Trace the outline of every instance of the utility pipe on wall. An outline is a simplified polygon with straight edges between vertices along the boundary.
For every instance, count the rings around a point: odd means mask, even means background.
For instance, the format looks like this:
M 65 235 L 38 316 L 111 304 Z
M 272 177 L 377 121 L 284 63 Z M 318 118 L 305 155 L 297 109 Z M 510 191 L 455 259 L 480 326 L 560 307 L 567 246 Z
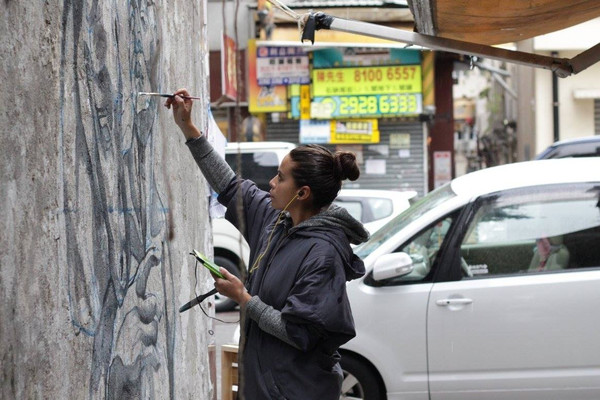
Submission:
M 559 110 L 558 87 L 558 77 L 556 73 L 552 73 L 552 90 L 553 112 L 553 140 L 554 142 L 558 141 L 560 136 L 559 127 Z M 554 51 L 551 53 L 552 57 L 558 57 L 558 52 Z

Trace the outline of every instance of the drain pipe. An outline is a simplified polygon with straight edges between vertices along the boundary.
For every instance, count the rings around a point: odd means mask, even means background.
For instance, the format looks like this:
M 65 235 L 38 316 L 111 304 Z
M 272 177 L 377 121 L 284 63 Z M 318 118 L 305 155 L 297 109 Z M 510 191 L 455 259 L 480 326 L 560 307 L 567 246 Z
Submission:
M 553 130 L 554 142 L 558 141 L 560 136 L 559 131 L 559 111 L 558 88 L 558 78 L 557 74 L 553 72 L 552 75 L 552 90 L 553 112 Z M 554 51 L 551 53 L 552 57 L 558 57 L 558 52 Z

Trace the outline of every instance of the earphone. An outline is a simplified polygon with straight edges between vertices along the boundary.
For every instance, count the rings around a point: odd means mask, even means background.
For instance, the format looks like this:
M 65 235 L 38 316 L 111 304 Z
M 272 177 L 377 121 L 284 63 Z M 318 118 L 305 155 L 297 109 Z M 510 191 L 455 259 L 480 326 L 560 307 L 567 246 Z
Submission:
M 301 190 L 302 191 L 299 191 L 296 197 L 301 196 L 305 195 L 303 194 L 305 193 Z

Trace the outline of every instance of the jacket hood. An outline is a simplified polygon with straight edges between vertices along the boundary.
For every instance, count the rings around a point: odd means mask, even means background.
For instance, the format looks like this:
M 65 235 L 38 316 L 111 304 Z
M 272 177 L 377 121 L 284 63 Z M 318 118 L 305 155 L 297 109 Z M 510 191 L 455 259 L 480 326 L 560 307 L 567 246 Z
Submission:
M 355 279 L 364 275 L 365 270 L 363 261 L 353 253 L 351 248 L 347 242 L 340 236 L 342 231 L 349 243 L 356 244 L 363 243 L 369 239 L 369 234 L 362 224 L 350 215 L 346 209 L 332 204 L 329 208 L 310 218 L 302 222 L 292 229 L 301 235 L 319 237 L 331 243 L 342 257 L 345 263 L 346 279 L 349 280 Z

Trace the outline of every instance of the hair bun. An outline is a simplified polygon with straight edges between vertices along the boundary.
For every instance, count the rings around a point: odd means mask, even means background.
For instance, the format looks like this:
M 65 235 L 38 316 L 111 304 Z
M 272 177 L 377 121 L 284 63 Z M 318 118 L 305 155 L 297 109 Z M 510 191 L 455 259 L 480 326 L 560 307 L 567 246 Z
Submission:
M 359 178 L 360 172 L 356 160 L 355 154 L 350 152 L 336 152 L 334 156 L 335 168 L 336 175 L 342 180 L 348 179 L 354 181 Z

